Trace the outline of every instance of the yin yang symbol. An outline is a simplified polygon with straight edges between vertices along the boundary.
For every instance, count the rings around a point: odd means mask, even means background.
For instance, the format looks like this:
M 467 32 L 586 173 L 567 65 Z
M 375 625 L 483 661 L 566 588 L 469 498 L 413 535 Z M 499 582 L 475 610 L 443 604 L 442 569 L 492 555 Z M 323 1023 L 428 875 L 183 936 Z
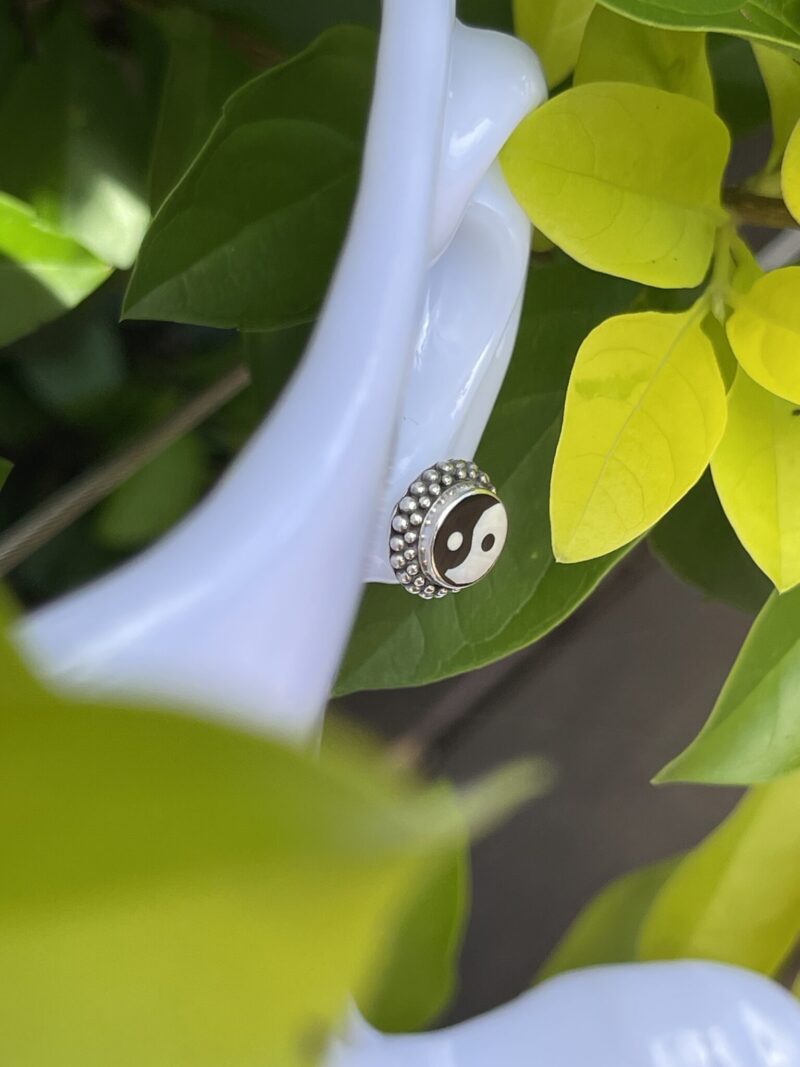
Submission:
M 446 515 L 437 531 L 433 545 L 432 560 L 434 568 L 441 580 L 452 588 L 460 588 L 472 585 L 486 575 L 496 562 L 504 546 L 507 534 L 507 515 L 503 505 L 493 493 L 477 492 L 461 499 Z

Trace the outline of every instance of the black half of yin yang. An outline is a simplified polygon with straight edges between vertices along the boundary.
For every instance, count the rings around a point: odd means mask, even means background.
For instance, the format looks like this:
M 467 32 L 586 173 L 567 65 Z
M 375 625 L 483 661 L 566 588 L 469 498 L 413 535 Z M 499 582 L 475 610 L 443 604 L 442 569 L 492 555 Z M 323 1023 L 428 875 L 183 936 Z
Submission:
M 461 587 L 470 585 L 482 578 L 492 567 L 504 545 L 507 528 L 507 520 L 504 507 L 495 497 L 487 493 L 479 493 L 465 497 L 448 513 L 436 535 L 433 547 L 433 561 L 436 572 L 450 585 Z

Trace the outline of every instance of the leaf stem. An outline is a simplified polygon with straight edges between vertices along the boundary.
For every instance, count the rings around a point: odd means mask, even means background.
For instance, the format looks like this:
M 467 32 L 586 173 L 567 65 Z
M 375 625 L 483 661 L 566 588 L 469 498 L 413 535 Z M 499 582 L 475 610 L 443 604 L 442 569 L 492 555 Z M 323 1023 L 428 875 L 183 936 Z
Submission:
M 738 223 L 777 229 L 793 229 L 800 228 L 800 223 L 792 215 L 782 199 L 760 195 L 739 187 L 729 187 L 724 190 L 723 201 L 731 211 Z
M 170 444 L 190 431 L 240 393 L 250 382 L 249 370 L 243 365 L 238 365 L 202 392 L 196 395 L 159 425 L 135 440 L 120 452 L 82 474 L 56 492 L 40 506 L 11 526 L 0 538 L 0 575 L 5 575 L 102 500 L 111 492 L 164 450 Z

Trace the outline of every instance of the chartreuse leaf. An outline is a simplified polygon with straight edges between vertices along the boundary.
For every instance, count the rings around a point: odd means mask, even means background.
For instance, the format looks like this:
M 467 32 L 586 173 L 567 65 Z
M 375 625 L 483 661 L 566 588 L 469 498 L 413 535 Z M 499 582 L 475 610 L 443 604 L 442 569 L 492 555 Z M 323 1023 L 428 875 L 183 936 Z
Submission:
M 64 1067 L 172 1067 L 177 1063 L 208 1067 L 266 1064 L 306 1067 L 319 1061 L 330 1029 L 343 1021 L 352 990 L 368 990 L 402 914 L 433 865 L 459 841 L 466 824 L 498 814 L 531 783 L 527 772 L 487 782 L 456 806 L 439 790 L 422 789 L 347 746 L 327 745 L 321 759 L 255 735 L 176 715 L 67 702 L 43 691 L 4 644 L 0 652 L 0 835 L 4 860 L 0 884 L 0 1060 L 21 1067 L 57 1062 Z
M 797 699 L 800 683 L 800 589 L 780 596 L 774 593 L 754 623 L 708 721 L 696 739 L 658 775 L 658 781 L 694 781 L 741 784 L 768 781 L 800 768 L 800 704 Z
M 600 0 L 607 6 L 620 13 L 645 23 L 685 30 L 706 30 L 726 33 L 780 45 L 795 50 L 800 49 L 800 20 L 792 12 L 792 5 L 779 0 L 680 0 Z
M 482 440 L 478 460 L 497 484 L 509 514 L 509 535 L 504 551 L 493 571 L 466 595 L 422 605 L 393 586 L 368 585 L 337 687 L 337 692 L 417 685 L 474 668 L 503 657 L 543 636 L 579 606 L 622 554 L 570 568 L 557 566 L 551 552 L 547 494 L 567 379 L 576 349 L 587 332 L 608 314 L 630 307 L 638 292 L 633 285 L 585 270 L 573 263 L 558 263 L 531 269 L 518 340 L 506 379 Z
M 223 116 L 195 161 L 159 211 L 145 239 L 127 292 L 124 313 L 129 318 L 155 318 L 256 330 L 277 328 L 313 319 L 326 288 L 343 237 L 355 190 L 374 65 L 374 34 L 365 30 L 342 28 L 326 33 L 301 55 L 249 82 L 226 103 Z
M 800 65 L 791 57 L 771 47 L 755 44 L 754 51 L 769 97 L 773 138 L 770 153 L 762 173 L 756 184 L 757 188 L 767 194 L 779 192 L 775 187 L 775 175 L 779 174 L 783 157 L 792 132 L 800 117 Z
M 154 209 L 160 205 L 203 145 L 220 116 L 226 99 L 254 73 L 250 64 L 226 42 L 212 20 L 206 16 L 180 7 L 167 7 L 158 17 L 168 42 L 169 52 L 150 170 L 150 202 Z
M 537 981 L 542 981 L 564 972 L 601 964 L 633 962 L 637 959 L 637 947 L 641 925 L 657 894 L 676 867 L 678 859 L 669 859 L 654 865 L 635 870 L 610 883 L 582 910 L 537 975 Z
M 607 8 L 597 5 L 590 16 L 583 39 L 574 77 L 575 84 L 609 81 L 628 82 L 645 85 L 689 96 L 714 108 L 714 91 L 706 47 L 705 33 L 692 34 L 649 26 L 622 16 Z
M 0 186 L 2 190 L 31 204 L 44 222 L 81 243 L 102 260 L 120 267 L 131 266 L 149 217 L 144 192 L 145 162 L 144 127 L 138 102 L 121 71 L 90 38 L 75 12 L 66 7 L 42 41 L 38 56 L 20 64 L 0 103 L 0 144 L 14 146 L 14 150 L 0 152 Z
M 800 267 L 786 267 L 765 274 L 756 280 L 752 287 L 737 298 L 734 311 L 727 323 L 728 338 L 740 364 L 752 379 L 769 391 L 795 403 L 800 403 Z
M 713 598 L 726 601 L 748 612 L 755 613 L 761 608 L 772 590 L 772 584 L 754 563 L 737 538 L 720 504 L 711 476 L 708 471 L 698 483 L 658 524 L 650 535 L 650 544 L 656 554 L 675 574 Z
M 725 391 L 712 346 L 701 326 L 705 309 L 702 303 L 681 314 L 646 312 L 609 318 L 589 334 L 578 352 L 567 392 L 564 422 L 553 468 L 551 506 L 554 554 L 562 562 L 572 562 L 601 556 L 637 538 L 663 516 L 700 478 L 723 433 L 726 408 Z
M 794 406 L 763 389 L 740 369 L 729 397 L 729 413 L 726 431 L 712 461 L 712 472 L 720 501 L 737 535 L 753 559 L 781 592 L 790 589 L 800 580 L 800 422 Z
M 781 188 L 784 199 L 789 210 L 796 219 L 800 222 L 800 122 L 798 122 L 791 135 L 785 151 L 781 172 Z
M 468 857 L 464 848 L 431 863 L 417 893 L 411 898 L 397 925 L 397 935 L 384 963 L 374 990 L 359 1006 L 369 1022 L 383 1032 L 406 1032 L 417 1031 L 431 1024 L 447 1006 L 456 987 L 458 958 L 468 916 Z
M 638 952 L 642 959 L 705 958 L 727 962 L 767 974 L 775 973 L 795 944 L 800 933 L 800 818 L 800 774 L 796 773 L 768 785 L 753 788 L 738 805 L 732 814 L 704 841 L 681 861 L 656 897 L 642 927 Z
M 577 59 L 584 30 L 596 0 L 513 0 L 514 27 L 517 35 L 534 49 L 542 62 L 548 86 L 553 87 L 559 84 L 572 72 Z
M 720 205 L 720 185 L 730 146 L 730 137 L 722 122 L 709 108 L 687 97 L 640 85 L 604 82 L 578 86 L 550 100 L 523 120 L 504 147 L 501 157 L 508 183 L 537 227 L 578 261 L 591 268 L 661 287 L 693 287 L 701 282 L 709 264 L 716 230 L 726 215 Z
M 110 272 L 109 268 L 73 240 L 56 231 L 40 219 L 29 206 L 0 192 L 0 347 L 24 335 L 76 305 L 107 278 Z
M 188 434 L 173 443 L 133 475 L 104 501 L 97 514 L 95 528 L 98 539 L 107 546 L 128 551 L 145 544 L 173 526 L 199 498 L 208 481 L 209 475 L 205 450 L 197 435 Z

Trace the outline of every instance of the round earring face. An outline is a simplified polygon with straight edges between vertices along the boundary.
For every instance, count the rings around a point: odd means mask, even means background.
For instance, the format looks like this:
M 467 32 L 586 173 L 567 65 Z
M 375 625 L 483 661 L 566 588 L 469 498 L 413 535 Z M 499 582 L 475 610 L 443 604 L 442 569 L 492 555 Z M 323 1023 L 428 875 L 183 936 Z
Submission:
M 423 472 L 396 506 L 392 517 L 389 547 L 391 564 L 399 581 L 408 591 L 425 599 L 439 598 L 473 585 L 489 572 L 501 554 L 507 535 L 507 513 L 486 473 L 479 470 L 475 464 L 464 460 L 442 461 Z

